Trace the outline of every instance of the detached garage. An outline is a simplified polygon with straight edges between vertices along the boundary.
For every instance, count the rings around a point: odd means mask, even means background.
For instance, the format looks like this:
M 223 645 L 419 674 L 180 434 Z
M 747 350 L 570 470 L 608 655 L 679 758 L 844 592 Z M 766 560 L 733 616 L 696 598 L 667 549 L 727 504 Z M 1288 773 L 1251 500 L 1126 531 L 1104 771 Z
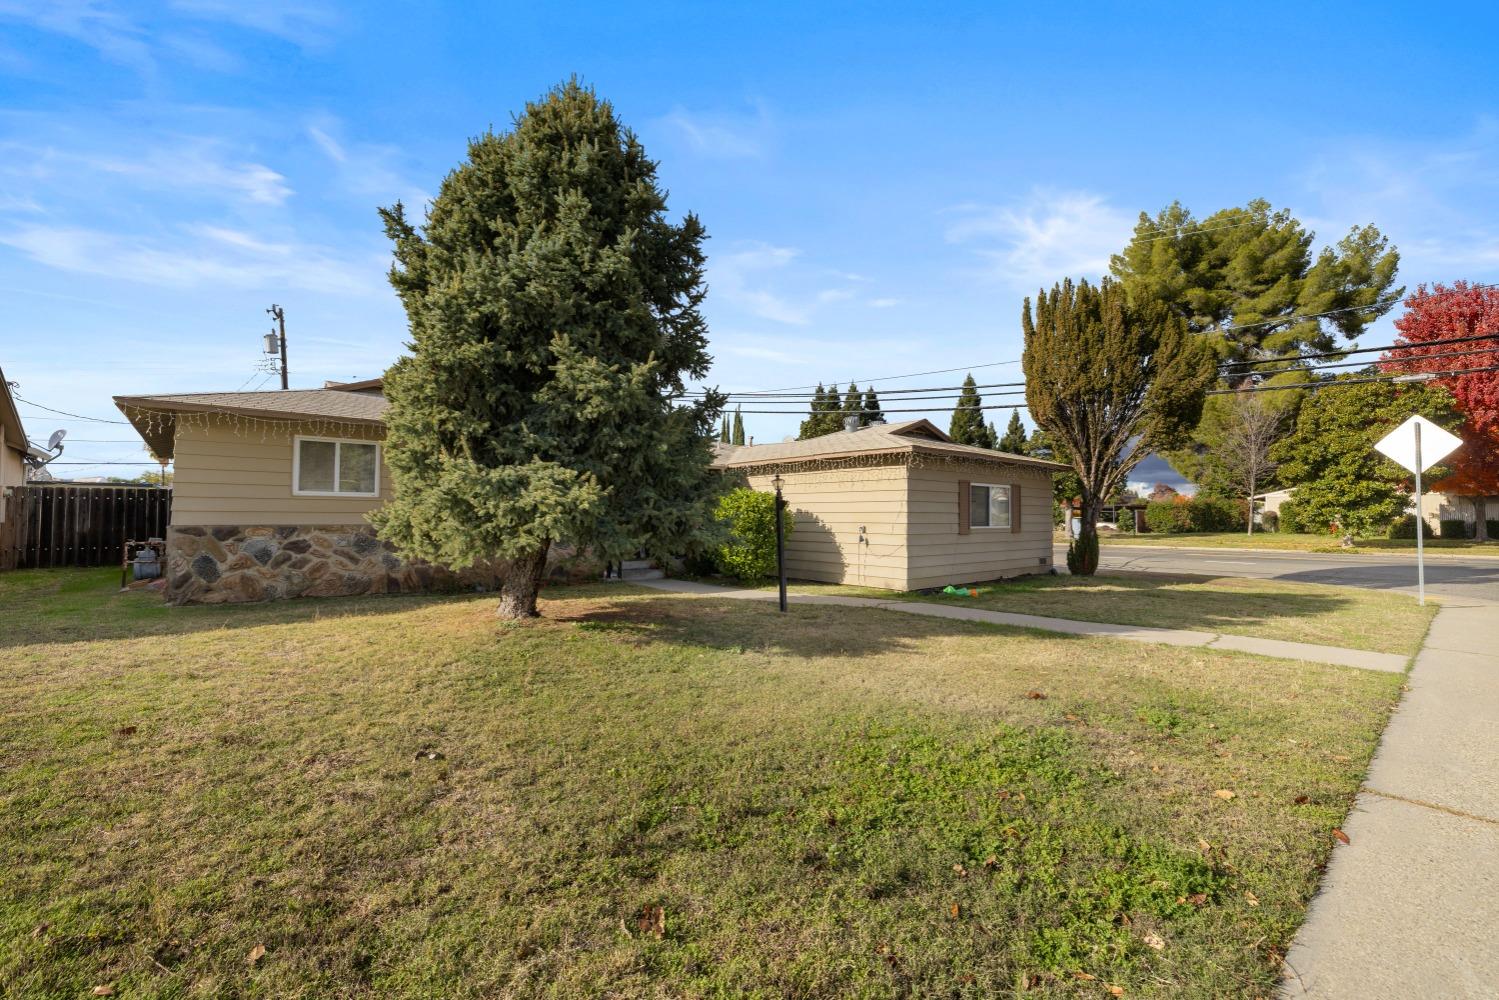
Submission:
M 802 441 L 721 449 L 716 466 L 743 474 L 752 488 L 772 492 L 777 474 L 796 528 L 787 545 L 787 575 L 799 579 L 908 590 L 1049 571 L 1052 561 L 1052 475 L 1066 468 L 1054 462 L 958 444 L 927 420 L 917 420 L 836 433 Z

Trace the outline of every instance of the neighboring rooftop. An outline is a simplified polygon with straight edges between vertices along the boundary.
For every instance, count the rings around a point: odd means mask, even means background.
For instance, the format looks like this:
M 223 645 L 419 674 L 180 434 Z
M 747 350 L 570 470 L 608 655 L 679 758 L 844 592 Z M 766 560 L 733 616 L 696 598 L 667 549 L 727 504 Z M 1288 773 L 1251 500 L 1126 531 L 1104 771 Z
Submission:
M 738 468 L 774 464 L 790 464 L 807 461 L 892 454 L 916 453 L 976 461 L 1018 464 L 1059 471 L 1066 466 L 1047 460 L 956 443 L 928 420 L 921 419 L 888 424 L 875 424 L 853 431 L 842 431 L 803 440 L 748 446 L 718 445 L 713 465 L 722 468 Z
M 320 389 L 243 392 L 210 392 L 114 397 L 115 403 L 160 460 L 172 458 L 176 414 L 201 413 L 219 413 L 265 420 L 320 420 L 342 423 L 381 425 L 388 403 L 378 390 L 377 379 Z

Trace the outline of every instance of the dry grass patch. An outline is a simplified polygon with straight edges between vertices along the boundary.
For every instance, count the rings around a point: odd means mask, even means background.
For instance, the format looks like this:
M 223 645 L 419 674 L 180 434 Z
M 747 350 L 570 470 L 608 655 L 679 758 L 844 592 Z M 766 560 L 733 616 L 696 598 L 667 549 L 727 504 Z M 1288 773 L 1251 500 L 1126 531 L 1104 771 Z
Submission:
M 13 574 L 0 604 L 0 809 L 0 848 L 0 978 L 17 996 L 74 997 L 109 984 L 118 996 L 984 996 L 1026 988 L 1038 996 L 1105 996 L 1104 983 L 1136 996 L 1266 996 L 1398 689 L 1400 677 L 1230 654 L 1058 637 L 875 611 L 691 599 L 615 586 L 547 591 L 544 621 L 505 626 L 491 616 L 492 598 L 395 598 L 170 611 L 111 593 L 107 574 Z

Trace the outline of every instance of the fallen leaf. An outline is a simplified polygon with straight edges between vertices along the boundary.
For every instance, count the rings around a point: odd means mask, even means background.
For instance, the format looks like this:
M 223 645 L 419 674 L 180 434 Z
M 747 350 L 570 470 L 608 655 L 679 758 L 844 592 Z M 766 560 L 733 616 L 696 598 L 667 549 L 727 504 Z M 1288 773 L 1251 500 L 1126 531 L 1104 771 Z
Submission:
M 1350 839 L 1340 828 L 1334 828 L 1332 831 L 1332 835 L 1338 840 L 1344 844 L 1350 844 Z
M 983 864 L 985 868 L 991 868 L 997 866 L 999 862 L 996 855 L 991 854 L 984 860 Z
M 50 922 L 42 922 L 35 927 L 31 933 L 31 937 L 37 938 L 43 935 L 50 927 Z
M 1295 796 L 1294 803 L 1298 805 L 1303 805 L 1309 803 L 1309 796 L 1304 794 L 1296 797 Z
M 1076 715 L 1071 713 L 1067 713 L 1063 716 L 1065 720 L 1071 722 L 1077 722 L 1081 719 Z
M 441 760 L 445 759 L 445 755 L 441 751 L 427 749 L 419 751 L 415 754 L 415 759 L 420 760 Z
M 1332 759 L 1336 762 L 1345 763 L 1350 761 L 1350 757 L 1347 755 L 1333 755 Z
M 1033 700 L 1045 700 L 1047 696 L 1044 693 L 1037 690 L 1030 690 L 1026 692 L 1026 698 Z
M 1112 996 L 1123 996 L 1125 992 L 1124 988 L 1122 986 L 1109 984 L 1107 988 L 1108 993 Z
M 952 903 L 949 910 L 951 918 L 956 920 L 961 916 L 961 909 L 959 904 Z
M 955 874 L 961 877 L 967 877 L 969 871 L 960 863 L 954 863 L 952 867 Z
M 1234 798 L 1235 794 L 1233 791 L 1225 789 L 1219 789 L 1213 793 L 1215 796 L 1226 801 Z
M 637 919 L 637 926 L 640 931 L 651 934 L 659 938 L 664 937 L 665 929 L 665 912 L 664 907 L 649 905 L 642 908 L 641 912 Z
M 1205 894 L 1201 893 L 1196 893 L 1189 896 L 1180 896 L 1177 900 L 1178 905 L 1184 905 L 1188 904 L 1199 907 L 1205 904 L 1207 898 Z
M 96 985 L 91 992 L 93 996 L 111 996 L 115 993 L 112 985 Z
M 1205 853 L 1211 851 L 1212 848 L 1210 843 L 1203 839 L 1199 838 L 1197 844 L 1200 850 Z
M 1096 981 L 1096 976 L 1080 971 L 1074 972 L 1074 977 L 1083 981 Z
M 247 964 L 254 966 L 266 953 L 266 949 L 263 944 L 256 944 L 250 951 L 247 957 Z
M 115 735 L 123 737 L 134 735 L 137 731 L 137 726 L 133 725 L 126 725 L 115 730 Z
M 1165 946 L 1165 940 L 1158 935 L 1152 932 L 1147 932 L 1143 937 L 1144 943 L 1149 947 L 1160 952 Z
M 1259 905 L 1259 899 L 1252 891 L 1246 890 L 1245 893 L 1245 899 L 1249 906 L 1256 907 Z

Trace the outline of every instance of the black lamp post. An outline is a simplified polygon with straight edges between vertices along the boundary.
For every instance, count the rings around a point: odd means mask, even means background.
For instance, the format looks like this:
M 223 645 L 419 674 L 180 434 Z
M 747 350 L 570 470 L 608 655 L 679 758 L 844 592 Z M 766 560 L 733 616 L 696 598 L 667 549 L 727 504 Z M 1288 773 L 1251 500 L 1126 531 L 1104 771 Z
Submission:
M 772 481 L 775 491 L 775 516 L 776 544 L 779 590 L 779 610 L 783 613 L 787 611 L 787 583 L 784 554 L 784 514 L 785 502 L 782 496 L 783 479 L 777 472 Z

